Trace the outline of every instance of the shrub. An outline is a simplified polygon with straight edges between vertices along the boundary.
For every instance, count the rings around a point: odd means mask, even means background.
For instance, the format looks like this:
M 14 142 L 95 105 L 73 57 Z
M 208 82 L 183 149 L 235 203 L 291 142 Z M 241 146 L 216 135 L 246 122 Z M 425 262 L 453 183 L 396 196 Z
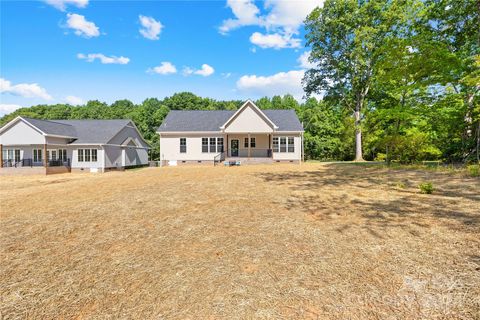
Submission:
M 433 184 L 430 182 L 427 182 L 419 184 L 419 188 L 421 193 L 424 194 L 432 194 L 434 190 Z
M 470 176 L 475 177 L 479 177 L 480 175 L 480 164 L 478 165 L 468 165 L 467 167 L 467 171 Z

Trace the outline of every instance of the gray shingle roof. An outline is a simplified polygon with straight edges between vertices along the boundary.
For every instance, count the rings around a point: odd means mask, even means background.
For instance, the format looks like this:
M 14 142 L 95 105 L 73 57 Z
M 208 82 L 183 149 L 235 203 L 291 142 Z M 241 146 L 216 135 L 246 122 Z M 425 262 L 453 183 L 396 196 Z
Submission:
M 77 133 L 76 140 L 71 144 L 86 144 L 90 143 L 95 144 L 104 144 L 108 143 L 111 139 L 131 121 L 127 119 L 121 119 L 117 120 L 52 120 L 62 124 L 69 125 L 75 128 Z
M 264 113 L 273 123 L 279 127 L 276 131 L 304 131 L 303 127 L 298 118 L 295 111 L 290 109 L 291 110 L 273 110 L 262 110 Z
M 220 128 L 236 111 L 226 111 L 222 110 L 210 111 L 203 111 L 193 110 L 185 111 L 171 110 L 160 126 L 157 131 L 162 132 L 198 131 L 196 132 L 205 131 L 220 131 Z
M 156 132 L 206 132 L 210 131 L 219 132 L 221 126 L 237 111 L 226 111 L 222 110 L 208 111 L 189 110 L 185 111 L 171 110 Z M 262 110 L 267 117 L 279 127 L 276 131 L 303 131 L 303 128 L 294 110 Z
M 62 136 L 71 137 L 73 138 L 77 136 L 77 133 L 74 127 L 68 124 L 60 123 L 57 121 L 44 120 L 22 117 L 27 121 L 34 126 L 46 134 Z
M 22 117 L 27 121 L 48 135 L 54 135 L 70 137 L 76 139 L 72 144 L 106 144 L 121 130 L 132 121 L 127 119 L 103 120 L 44 120 Z

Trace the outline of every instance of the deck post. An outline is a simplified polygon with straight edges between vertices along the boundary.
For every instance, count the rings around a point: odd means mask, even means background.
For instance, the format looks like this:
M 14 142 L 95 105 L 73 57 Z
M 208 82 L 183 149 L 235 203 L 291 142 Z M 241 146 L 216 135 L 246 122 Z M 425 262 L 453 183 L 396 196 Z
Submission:
M 270 154 L 272 158 L 273 155 L 273 152 L 270 150 L 272 150 L 271 145 L 271 134 L 269 134 L 268 137 L 268 148 L 267 155 Z
M 251 147 L 250 140 L 250 133 L 248 133 L 248 158 L 250 158 L 250 145 Z
M 0 144 L 0 168 L 4 167 L 3 166 L 3 144 Z
M 48 163 L 47 154 L 47 144 L 44 144 L 43 157 L 44 155 L 44 167 L 47 168 L 47 161 Z
M 226 153 L 225 158 L 227 158 L 229 156 L 229 152 L 228 154 L 229 147 L 228 134 L 226 134 L 226 138 L 225 140 L 227 141 L 224 141 L 224 146 Z

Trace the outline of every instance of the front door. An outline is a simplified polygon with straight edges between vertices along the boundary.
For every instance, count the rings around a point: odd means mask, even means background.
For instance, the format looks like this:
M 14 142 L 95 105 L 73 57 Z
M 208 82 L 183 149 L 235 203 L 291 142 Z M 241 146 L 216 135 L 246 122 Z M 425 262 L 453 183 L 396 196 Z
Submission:
M 232 139 L 231 142 L 231 156 L 234 157 L 238 157 L 239 147 L 239 140 L 237 139 Z

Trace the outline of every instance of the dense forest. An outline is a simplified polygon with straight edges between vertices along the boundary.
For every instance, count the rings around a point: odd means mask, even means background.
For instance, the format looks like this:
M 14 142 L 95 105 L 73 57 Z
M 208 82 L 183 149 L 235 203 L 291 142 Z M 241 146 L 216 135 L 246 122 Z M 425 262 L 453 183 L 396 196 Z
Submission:
M 426 160 L 441 160 L 447 162 L 479 162 L 480 153 L 480 0 L 373 1 L 326 1 L 323 7 L 313 11 L 306 19 L 307 45 L 311 48 L 310 59 L 312 68 L 307 71 L 303 82 L 306 99 L 300 103 L 290 95 L 265 97 L 255 101 L 261 109 L 295 109 L 305 128 L 305 155 L 307 159 L 332 160 L 388 160 L 408 163 Z M 0 119 L 0 126 L 19 115 L 45 119 L 102 119 L 125 118 L 132 119 L 152 147 L 151 159 L 158 159 L 159 153 L 158 135 L 154 132 L 170 110 L 235 110 L 243 101 L 220 101 L 184 92 L 163 99 L 149 98 L 137 105 L 127 100 L 119 100 L 110 105 L 99 101 L 90 101 L 83 106 L 58 105 L 40 105 L 20 109 Z M 317 93 L 322 99 L 312 98 Z

